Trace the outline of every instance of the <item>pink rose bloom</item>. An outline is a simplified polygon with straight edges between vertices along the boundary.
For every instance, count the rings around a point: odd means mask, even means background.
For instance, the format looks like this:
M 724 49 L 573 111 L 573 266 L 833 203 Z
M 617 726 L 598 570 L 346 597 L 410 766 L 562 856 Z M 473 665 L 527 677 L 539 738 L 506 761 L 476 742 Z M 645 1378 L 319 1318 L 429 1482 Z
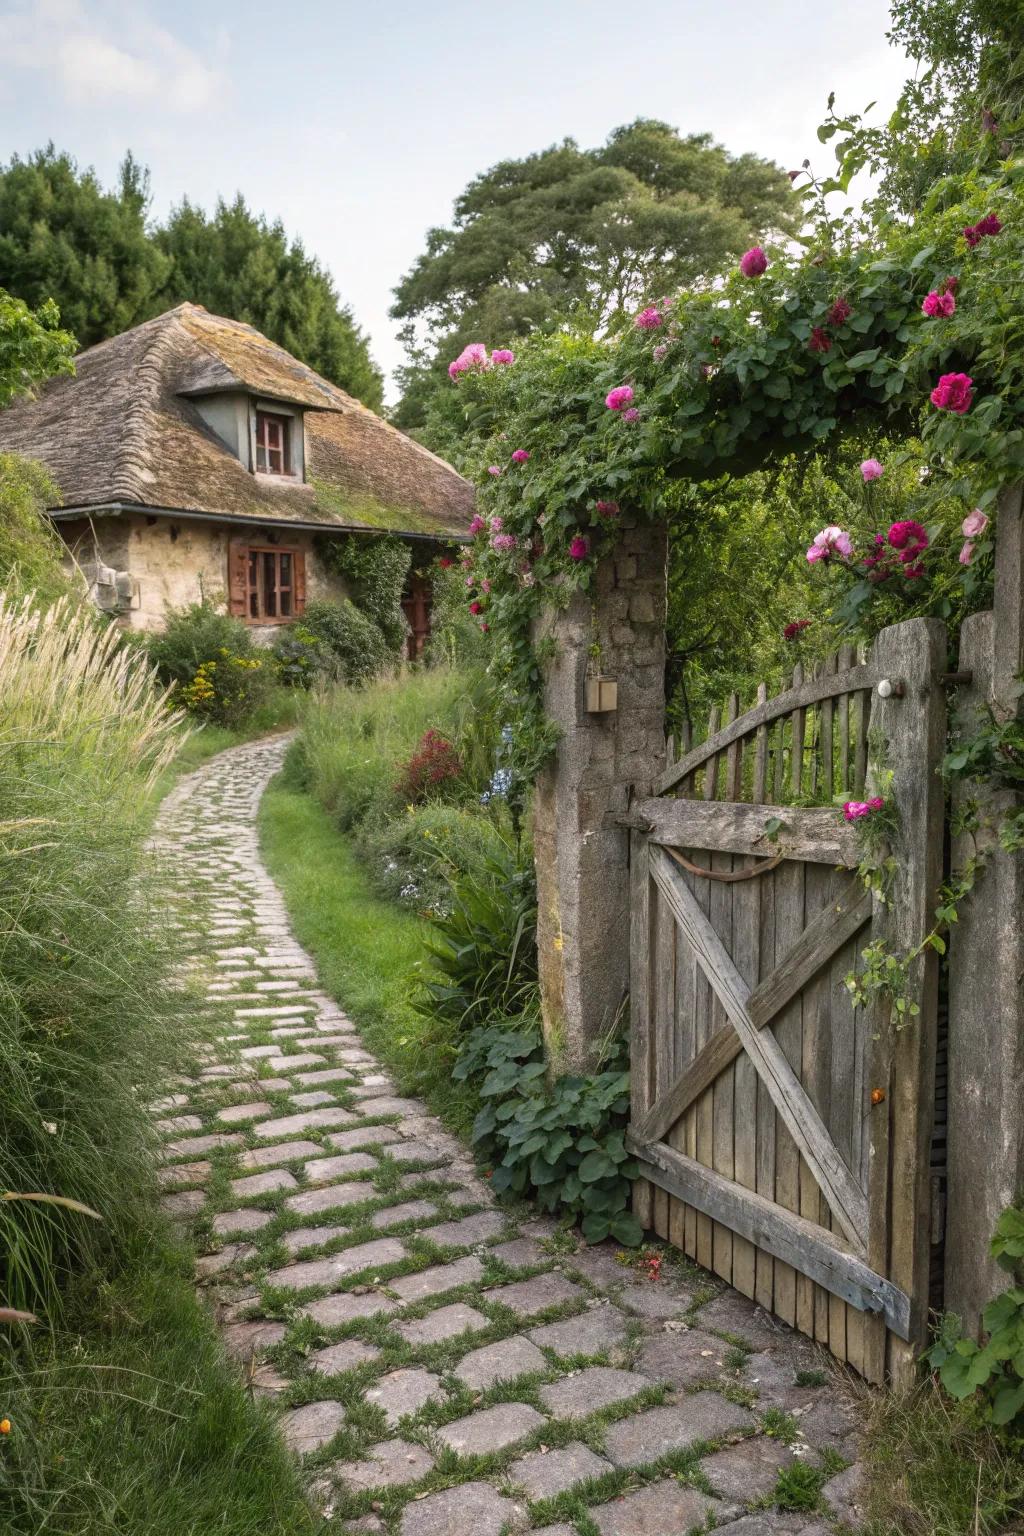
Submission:
M 482 531 L 486 526 L 484 518 L 476 513 L 469 524 L 468 531 L 470 535 L 474 535 Z
M 618 502 L 611 501 L 600 500 L 596 502 L 595 510 L 603 517 L 618 517 L 620 510 Z
M 927 316 L 934 318 L 951 316 L 956 310 L 956 301 L 953 292 L 940 293 L 936 290 L 931 290 L 926 296 L 922 304 L 922 312 Z
M 468 574 L 465 579 L 465 585 L 468 589 L 472 589 L 475 584 L 475 578 Z
M 633 399 L 634 393 L 632 387 L 624 385 L 613 388 L 606 397 L 605 403 L 608 410 L 619 411 L 628 406 Z
M 874 458 L 869 458 L 862 462 L 860 467 L 863 480 L 867 483 L 875 481 L 881 478 L 884 472 L 884 467 L 881 462 Z
M 668 347 L 668 343 L 660 343 L 653 348 L 653 357 L 656 362 L 662 361 L 667 353 Z
M 492 589 L 492 582 L 487 578 L 482 578 L 480 585 L 482 590 L 485 594 L 489 594 Z
M 479 625 L 480 630 L 485 633 L 489 631 L 490 627 L 488 623 L 482 621 Z
M 491 540 L 491 547 L 497 552 L 504 553 L 515 549 L 518 542 L 516 536 L 509 534 L 500 533 L 493 536 Z
M 488 363 L 487 348 L 481 343 L 474 343 L 466 346 L 460 356 L 467 366 L 481 366 L 486 367 Z
M 739 270 L 744 277 L 758 277 L 766 271 L 768 265 L 768 261 L 764 251 L 760 246 L 755 246 L 744 253 L 739 262 Z
M 490 520 L 490 529 L 492 533 L 499 532 L 503 529 L 503 520 L 501 516 L 495 515 Z
M 524 463 L 528 461 L 530 457 L 530 453 L 526 449 L 518 448 L 511 455 L 512 461 L 518 464 Z
M 628 407 L 622 414 L 622 421 L 631 422 L 638 420 L 640 414 L 638 409 L 634 407 Z
M 501 467 L 496 465 L 492 465 L 488 467 L 487 473 L 496 477 L 501 475 L 502 471 Z
M 972 562 L 974 547 L 972 539 L 967 539 L 963 544 L 958 559 L 960 564 L 964 566 L 968 565 Z
M 449 363 L 448 368 L 448 373 L 450 378 L 454 379 L 465 370 L 465 366 L 458 358 Z
M 853 547 L 849 534 L 838 526 L 830 525 L 817 534 L 807 552 L 807 560 L 811 563 L 829 560 L 835 553 L 847 560 L 853 553 Z
M 505 366 L 513 364 L 515 360 L 515 356 L 512 351 L 505 349 L 497 349 L 492 351 L 491 356 L 491 360 L 494 365 Z
M 983 534 L 989 526 L 989 518 L 980 508 L 976 508 L 962 521 L 962 533 L 967 538 L 975 538 Z
M 843 817 L 849 823 L 863 818 L 870 814 L 870 808 L 866 802 L 849 801 L 843 804 Z
M 949 410 L 958 414 L 965 414 L 969 409 L 973 399 L 972 378 L 964 373 L 951 373 L 941 376 L 930 396 L 931 402 L 939 409 Z
M 648 306 L 637 315 L 634 322 L 635 326 L 643 330 L 657 329 L 662 323 L 662 314 L 656 307 Z
M 589 553 L 589 540 L 585 537 L 581 535 L 576 535 L 572 540 L 569 547 L 569 553 L 572 560 L 576 561 L 580 561 L 586 558 Z

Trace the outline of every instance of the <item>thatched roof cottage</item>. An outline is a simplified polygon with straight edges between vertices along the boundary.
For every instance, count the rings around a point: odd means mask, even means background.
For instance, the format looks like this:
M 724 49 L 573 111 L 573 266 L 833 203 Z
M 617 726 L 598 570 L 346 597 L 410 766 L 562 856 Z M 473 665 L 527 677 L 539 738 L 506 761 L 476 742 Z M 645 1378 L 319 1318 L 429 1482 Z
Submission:
M 440 546 L 465 533 L 473 508 L 473 488 L 448 465 L 248 325 L 212 315 L 200 306 L 187 303 L 79 354 L 74 377 L 53 379 L 39 394 L 0 413 L 0 449 L 40 460 L 58 484 L 63 501 L 49 510 L 73 557 L 85 572 L 98 603 L 133 628 L 160 628 L 166 607 L 208 597 L 265 633 L 301 614 L 307 597 L 341 596 L 344 588 L 324 557 L 331 540 L 393 533 L 414 544 L 413 568 L 425 565 Z M 418 654 L 429 628 L 429 584 L 421 575 L 411 579 L 405 602 L 411 630 L 410 654 Z

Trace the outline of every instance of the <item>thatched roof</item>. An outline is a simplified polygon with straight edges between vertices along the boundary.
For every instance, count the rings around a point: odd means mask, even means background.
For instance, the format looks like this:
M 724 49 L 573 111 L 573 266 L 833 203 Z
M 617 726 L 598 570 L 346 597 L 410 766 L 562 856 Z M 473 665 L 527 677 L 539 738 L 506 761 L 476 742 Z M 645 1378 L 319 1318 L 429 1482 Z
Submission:
M 78 355 L 75 377 L 51 380 L 36 399 L 21 401 L 0 413 L 0 448 L 43 461 L 61 489 L 64 508 L 138 507 L 288 523 L 429 535 L 464 534 L 473 512 L 474 488 L 449 466 L 248 325 L 211 315 L 200 306 L 187 303 Z M 274 483 L 253 475 L 203 421 L 188 396 L 240 389 L 258 397 L 305 406 L 306 484 Z

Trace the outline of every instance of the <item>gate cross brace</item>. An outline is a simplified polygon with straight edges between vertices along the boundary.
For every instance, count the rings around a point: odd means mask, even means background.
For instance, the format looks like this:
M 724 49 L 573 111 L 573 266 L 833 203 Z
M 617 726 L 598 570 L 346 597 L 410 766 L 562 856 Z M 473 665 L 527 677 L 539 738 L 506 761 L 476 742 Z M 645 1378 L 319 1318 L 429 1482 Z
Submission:
M 831 956 L 871 918 L 871 900 L 866 892 L 853 901 L 853 892 L 828 906 L 809 926 L 772 974 L 752 990 L 747 986 L 718 935 L 664 849 L 649 844 L 650 869 L 731 1024 L 716 1031 L 684 1073 L 631 1130 L 643 1142 L 658 1142 L 693 1100 L 745 1049 L 775 1106 L 848 1238 L 862 1254 L 867 1249 L 868 1201 L 834 1143 L 777 1040 L 765 1027 Z

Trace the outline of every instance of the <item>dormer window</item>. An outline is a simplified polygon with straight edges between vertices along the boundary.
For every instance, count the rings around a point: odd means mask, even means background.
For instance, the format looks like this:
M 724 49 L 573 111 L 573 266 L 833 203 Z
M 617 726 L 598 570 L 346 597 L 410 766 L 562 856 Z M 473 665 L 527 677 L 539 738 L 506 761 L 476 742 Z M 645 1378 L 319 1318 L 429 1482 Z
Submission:
M 290 448 L 289 437 L 291 422 L 290 417 L 257 410 L 256 415 L 256 469 L 258 473 L 285 475 L 290 474 Z

